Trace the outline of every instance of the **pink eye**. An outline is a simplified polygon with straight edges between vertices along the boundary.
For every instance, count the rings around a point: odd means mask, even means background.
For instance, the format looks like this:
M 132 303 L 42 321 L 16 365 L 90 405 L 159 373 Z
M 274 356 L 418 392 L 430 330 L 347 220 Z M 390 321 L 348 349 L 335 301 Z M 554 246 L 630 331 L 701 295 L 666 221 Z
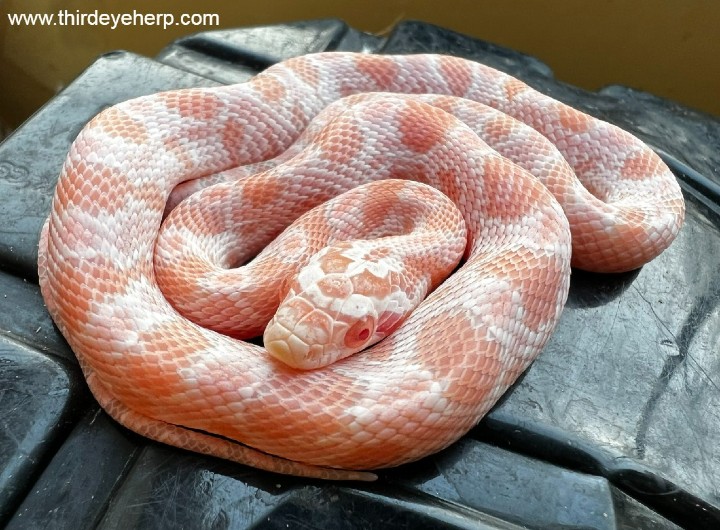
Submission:
M 366 316 L 352 325 L 345 335 L 344 342 L 345 346 L 349 348 L 357 348 L 363 346 L 370 337 L 374 326 L 374 319 L 370 316 Z

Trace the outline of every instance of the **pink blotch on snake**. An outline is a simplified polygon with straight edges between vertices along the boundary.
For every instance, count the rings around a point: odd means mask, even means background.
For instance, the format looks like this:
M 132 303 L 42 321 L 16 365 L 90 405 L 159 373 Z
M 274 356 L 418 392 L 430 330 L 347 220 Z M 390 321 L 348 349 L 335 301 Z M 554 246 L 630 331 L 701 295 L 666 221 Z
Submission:
M 101 113 L 86 126 L 70 148 L 39 244 L 40 287 L 51 315 L 76 354 L 93 394 L 112 417 L 136 432 L 165 443 L 276 472 L 323 478 L 369 480 L 375 476 L 365 470 L 394 466 L 422 458 L 453 443 L 476 424 L 540 352 L 556 326 L 568 294 L 570 266 L 611 273 L 641 267 L 668 247 L 683 225 L 684 203 L 677 181 L 655 153 L 632 135 L 569 107 L 492 68 L 463 59 L 438 55 L 380 56 L 346 53 L 324 53 L 288 59 L 241 85 L 172 91 L 127 101 Z M 384 179 L 393 194 L 419 206 L 426 199 L 424 183 L 438 189 L 454 203 L 462 233 L 451 253 L 441 247 L 443 236 L 419 236 L 430 249 L 422 252 L 400 241 L 415 237 L 414 227 L 433 229 L 431 221 L 406 219 L 405 208 L 380 202 Z M 308 336 L 353 346 L 373 338 L 382 340 L 369 348 L 317 369 L 297 370 L 273 358 L 262 347 L 237 339 L 261 334 L 287 293 L 287 304 L 302 307 L 297 327 L 287 307 L 270 339 L 279 358 L 293 355 L 293 341 L 326 364 L 325 350 L 305 342 Z M 322 298 L 323 309 L 306 293 L 365 292 L 378 285 L 368 314 L 358 312 L 364 301 L 349 305 Z M 381 247 L 370 250 L 343 241 L 368 226 Z M 317 275 L 338 270 L 359 256 L 354 276 L 325 280 Z M 432 291 L 406 318 L 402 309 L 418 290 Z M 434 261 L 451 270 L 463 255 L 462 263 L 448 279 L 424 267 Z M 354 198 L 367 203 L 349 208 L 336 196 L 360 186 Z M 351 320 L 333 332 L 325 318 L 330 314 Z M 299 280 L 288 279 L 316 254 Z M 399 279 L 406 263 L 410 280 Z

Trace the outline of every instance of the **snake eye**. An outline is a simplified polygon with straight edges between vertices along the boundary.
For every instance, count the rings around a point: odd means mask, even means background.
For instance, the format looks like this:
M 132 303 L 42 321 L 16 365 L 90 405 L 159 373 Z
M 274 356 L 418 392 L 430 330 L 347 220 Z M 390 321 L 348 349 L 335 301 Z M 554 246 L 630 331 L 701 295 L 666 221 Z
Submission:
M 368 315 L 360 319 L 351 326 L 345 334 L 344 343 L 347 348 L 360 348 L 371 338 L 374 332 L 375 320 L 373 317 Z

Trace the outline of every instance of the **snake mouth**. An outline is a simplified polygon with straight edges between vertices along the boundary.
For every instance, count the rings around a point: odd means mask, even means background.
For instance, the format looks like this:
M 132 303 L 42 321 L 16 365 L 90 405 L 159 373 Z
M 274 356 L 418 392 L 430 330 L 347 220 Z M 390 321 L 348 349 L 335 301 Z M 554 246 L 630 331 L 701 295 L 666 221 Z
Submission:
M 265 347 L 269 354 L 288 365 L 292 366 L 291 360 L 292 360 L 291 350 L 286 340 L 276 339 L 265 343 Z
M 298 340 L 290 330 L 275 319 L 267 326 L 263 336 L 263 341 L 265 348 L 271 356 L 292 367 L 298 368 L 296 360 L 298 347 L 302 350 L 310 351 L 307 345 Z M 300 344 L 290 344 L 296 342 Z
M 319 368 L 332 362 L 327 359 L 326 348 L 321 344 L 309 345 L 290 329 L 274 318 L 267 327 L 263 336 L 263 342 L 266 350 L 274 358 L 295 369 L 308 370 Z

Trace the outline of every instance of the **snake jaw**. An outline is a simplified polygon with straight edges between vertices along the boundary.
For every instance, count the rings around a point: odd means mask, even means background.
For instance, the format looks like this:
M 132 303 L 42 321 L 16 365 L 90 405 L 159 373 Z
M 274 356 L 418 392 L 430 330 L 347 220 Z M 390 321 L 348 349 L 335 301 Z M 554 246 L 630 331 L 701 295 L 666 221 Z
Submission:
M 296 337 L 294 333 L 281 324 L 274 321 L 266 330 L 263 338 L 266 349 L 270 355 L 291 367 L 299 369 L 311 369 L 316 367 L 313 365 L 308 365 L 307 362 L 311 347 Z

